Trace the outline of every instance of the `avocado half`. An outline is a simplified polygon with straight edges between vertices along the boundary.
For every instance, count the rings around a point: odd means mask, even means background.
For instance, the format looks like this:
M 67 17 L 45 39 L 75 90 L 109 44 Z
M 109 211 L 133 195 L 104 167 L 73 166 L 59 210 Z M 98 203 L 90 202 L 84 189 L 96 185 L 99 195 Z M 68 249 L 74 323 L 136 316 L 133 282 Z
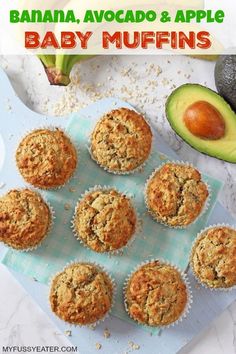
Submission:
M 166 104 L 166 115 L 169 122 L 174 131 L 187 143 L 195 149 L 210 156 L 232 163 L 236 163 L 236 113 L 231 108 L 229 104 L 218 94 L 214 91 L 204 86 L 197 84 L 185 84 L 174 90 L 168 98 Z M 210 140 L 201 138 L 194 135 L 188 130 L 184 122 L 183 117 L 185 112 L 188 107 L 198 101 L 206 101 L 215 107 L 221 114 L 225 123 L 225 133 L 223 137 L 217 140 Z

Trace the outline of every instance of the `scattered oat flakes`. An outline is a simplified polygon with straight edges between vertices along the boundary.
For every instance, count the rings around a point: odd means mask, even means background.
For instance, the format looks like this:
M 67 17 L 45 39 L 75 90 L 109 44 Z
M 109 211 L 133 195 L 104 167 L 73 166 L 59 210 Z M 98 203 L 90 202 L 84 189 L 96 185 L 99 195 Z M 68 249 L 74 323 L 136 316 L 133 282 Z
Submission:
M 6 109 L 8 112 L 12 112 L 12 106 L 9 104 L 7 104 Z
M 70 210 L 71 206 L 69 203 L 65 203 L 64 206 L 65 211 L 66 210 Z
M 168 79 L 167 78 L 163 78 L 162 82 L 163 86 L 166 86 L 170 83 Z
M 103 347 L 102 346 L 100 343 L 96 343 L 96 349 L 99 350 Z
M 65 330 L 64 334 L 69 337 L 73 335 L 72 334 L 71 330 Z
M 159 153 L 159 157 L 161 161 L 162 159 L 162 161 L 167 159 L 166 155 Z
M 128 343 L 129 347 L 133 350 L 139 350 L 140 349 L 140 345 L 136 344 L 132 341 L 129 341 Z
M 92 324 L 88 326 L 90 328 L 88 329 L 95 330 L 95 325 Z
M 109 338 L 111 335 L 110 331 L 106 328 L 107 329 L 105 329 L 103 334 L 105 338 Z
M 76 192 L 76 188 L 72 187 L 71 188 L 70 186 L 69 191 L 72 193 Z
M 162 73 L 162 70 L 160 66 L 157 66 L 156 70 L 156 74 L 159 75 Z

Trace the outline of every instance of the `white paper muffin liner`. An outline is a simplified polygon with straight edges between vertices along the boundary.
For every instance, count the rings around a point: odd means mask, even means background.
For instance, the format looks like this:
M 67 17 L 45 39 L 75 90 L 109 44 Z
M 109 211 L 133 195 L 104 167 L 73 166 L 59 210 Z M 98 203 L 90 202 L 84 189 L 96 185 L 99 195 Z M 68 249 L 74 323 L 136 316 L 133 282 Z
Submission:
M 132 170 L 128 171 L 115 171 L 99 163 L 92 153 L 91 145 L 91 140 L 93 131 L 95 128 L 98 122 L 107 114 L 111 112 L 112 111 L 110 111 L 106 113 L 96 121 L 96 123 L 92 131 L 88 136 L 88 150 L 91 157 L 93 161 L 95 161 L 97 165 L 107 172 L 116 175 L 130 175 L 143 170 L 151 158 L 153 154 L 153 131 L 150 123 L 147 117 L 144 117 L 144 115 L 133 108 L 132 109 L 132 110 L 141 115 L 149 126 L 152 133 L 152 139 L 150 152 L 148 156 L 144 162 L 143 163 Z M 116 110 L 124 107 L 117 107 L 112 110 Z
M 71 222 L 71 228 L 73 233 L 75 237 L 81 244 L 82 245 L 91 251 L 92 251 L 99 254 L 121 255 L 125 249 L 127 249 L 132 245 L 135 240 L 141 229 L 141 220 L 137 211 L 134 205 L 134 204 L 128 196 L 117 189 L 116 187 L 108 186 L 95 185 L 84 192 L 80 197 L 77 202 Z M 135 230 L 133 234 L 129 240 L 128 240 L 127 244 L 120 248 L 116 250 L 107 251 L 103 252 L 97 252 L 88 246 L 83 240 L 78 233 L 75 226 L 75 221 L 77 209 L 81 201 L 89 194 L 96 191 L 104 191 L 102 190 L 106 191 L 113 190 L 129 199 L 131 205 L 134 211 L 136 217 L 136 221 Z
M 33 251 L 37 249 L 41 246 L 43 242 L 48 236 L 52 230 L 56 216 L 55 218 L 55 211 L 51 205 L 42 193 L 40 193 L 38 189 L 27 186 L 24 186 L 22 187 L 11 188 L 6 194 L 11 190 L 15 189 L 19 191 L 25 190 L 26 189 L 30 190 L 39 194 L 46 205 L 48 206 L 50 215 L 50 222 L 47 231 L 44 236 L 40 241 L 39 243 L 34 246 L 28 248 L 22 249 L 18 249 L 13 247 L 9 245 L 3 241 L 1 241 L 5 246 L 12 250 L 16 252 L 21 252 L 21 253 L 25 252 L 29 252 Z
M 117 288 L 115 280 L 105 268 L 104 266 L 96 262 L 92 262 L 88 260 L 82 259 L 78 260 L 74 260 L 67 263 L 66 264 L 63 269 L 52 276 L 51 277 L 49 281 L 49 289 L 48 304 L 51 311 L 55 317 L 65 324 L 65 323 L 72 328 L 83 327 L 89 327 L 87 328 L 95 327 L 106 320 L 106 319 L 110 317 L 112 309 L 113 309 L 117 292 Z M 87 324 L 81 324 L 71 323 L 66 321 L 62 319 L 55 313 L 51 310 L 50 295 L 51 287 L 54 279 L 59 275 L 65 271 L 68 267 L 72 265 L 76 265 L 77 264 L 87 264 L 95 266 L 100 270 L 106 274 L 106 275 L 110 280 L 112 284 L 112 299 L 110 308 L 107 312 L 102 318 L 98 320 L 93 323 Z
M 142 262 L 135 266 L 135 267 L 129 274 L 126 278 L 125 281 L 123 288 L 124 303 L 125 309 L 130 318 L 135 322 L 142 326 L 149 328 L 155 328 L 164 329 L 172 327 L 183 321 L 184 318 L 186 318 L 190 311 L 192 304 L 193 300 L 192 293 L 189 280 L 186 273 L 181 270 L 175 265 L 170 262 L 166 261 L 161 258 L 156 259 L 154 258 Z M 135 272 L 141 267 L 155 261 L 159 261 L 159 262 L 172 267 L 176 270 L 178 271 L 181 276 L 181 278 L 186 286 L 187 296 L 187 301 L 184 309 L 182 313 L 179 318 L 175 321 L 167 325 L 150 326 L 146 324 L 144 324 L 135 319 L 130 315 L 128 307 L 126 294 L 129 281 Z
M 222 287 L 218 287 L 216 288 L 208 286 L 207 284 L 201 281 L 197 274 L 196 272 L 195 274 L 194 268 L 192 264 L 192 258 L 194 253 L 194 249 L 198 242 L 202 237 L 203 233 L 213 228 L 220 227 L 224 227 L 232 229 L 236 231 L 236 227 L 232 225 L 223 223 L 218 223 L 220 224 L 215 224 L 208 226 L 200 231 L 193 242 L 192 247 L 190 252 L 189 263 L 193 274 L 196 280 L 200 285 L 209 290 L 217 292 L 218 291 L 223 291 L 228 292 L 236 289 L 236 284 L 230 287 L 226 288 Z
M 199 171 L 194 165 L 188 162 L 181 161 L 177 160 L 172 160 L 174 161 L 167 160 L 155 169 L 152 173 L 148 178 L 145 184 L 144 191 L 144 198 L 146 207 L 149 213 L 153 218 L 156 221 L 161 224 L 173 229 L 185 229 L 191 226 L 197 222 L 204 214 L 208 209 L 209 207 L 212 194 L 211 187 L 201 174 L 201 179 L 207 187 L 208 192 L 208 196 L 203 206 L 201 211 L 197 217 L 190 224 L 186 225 L 178 225 L 174 226 L 170 225 L 159 218 L 158 217 L 149 207 L 148 202 L 147 191 L 149 183 L 151 180 L 160 169 L 167 164 L 176 164 L 184 166 L 189 166 L 196 169 L 198 171 Z
M 19 139 L 17 139 L 17 143 L 14 150 L 15 152 L 14 159 L 15 157 L 15 164 L 18 175 L 22 179 L 23 179 L 26 184 L 32 187 L 37 190 L 42 191 L 49 191 L 58 190 L 64 187 L 75 177 L 77 168 L 78 168 L 79 162 L 79 149 L 78 144 L 67 132 L 64 127 L 60 126 L 48 125 L 46 126 L 40 126 L 30 130 L 26 130 L 23 134 L 22 133 Z M 39 187 L 34 185 L 30 183 L 26 180 L 25 179 L 21 173 L 18 167 L 16 157 L 16 153 L 19 146 L 23 139 L 28 135 L 38 130 L 45 130 L 43 129 L 54 131 L 57 129 L 63 132 L 67 138 L 69 138 L 76 151 L 76 156 L 77 160 L 75 169 L 71 175 L 65 183 L 59 186 L 55 187 Z

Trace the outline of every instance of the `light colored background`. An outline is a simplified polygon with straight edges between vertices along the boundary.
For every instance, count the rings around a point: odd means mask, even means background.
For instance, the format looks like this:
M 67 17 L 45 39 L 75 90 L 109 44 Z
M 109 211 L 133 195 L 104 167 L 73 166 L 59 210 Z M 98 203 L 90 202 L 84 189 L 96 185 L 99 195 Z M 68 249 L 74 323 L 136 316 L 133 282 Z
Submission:
M 42 67 L 36 58 L 32 57 L 0 57 L 0 64 L 6 70 L 17 93 L 25 104 L 37 112 L 52 115 L 64 115 L 72 111 L 76 111 L 95 100 L 108 96 L 115 96 L 127 100 L 138 109 L 146 113 L 156 127 L 158 131 L 170 145 L 181 157 L 190 161 L 206 172 L 226 182 L 220 197 L 222 203 L 236 218 L 236 198 L 235 176 L 236 166 L 231 165 L 200 154 L 181 141 L 173 132 L 166 121 L 164 113 L 164 104 L 167 96 L 175 86 L 188 82 L 195 82 L 207 85 L 214 89 L 214 64 L 184 57 L 148 57 L 144 56 L 108 57 L 98 57 L 76 66 L 73 72 L 73 83 L 67 88 L 49 86 L 45 77 Z M 69 345 L 67 338 L 59 332 L 38 307 L 19 286 L 6 270 L 1 265 L 0 270 L 0 281 L 3 286 L 0 293 L 0 345 Z M 197 338 L 181 352 L 186 353 L 216 354 L 221 353 L 232 354 L 236 352 L 236 305 L 234 304 L 214 322 L 210 328 Z M 6 102 L 7 109 L 12 110 L 10 102 Z M 123 353 L 130 351 L 128 343 Z M 145 348 L 140 348 L 139 353 L 145 353 Z M 0 185 L 6 183 L 8 181 L 0 181 Z

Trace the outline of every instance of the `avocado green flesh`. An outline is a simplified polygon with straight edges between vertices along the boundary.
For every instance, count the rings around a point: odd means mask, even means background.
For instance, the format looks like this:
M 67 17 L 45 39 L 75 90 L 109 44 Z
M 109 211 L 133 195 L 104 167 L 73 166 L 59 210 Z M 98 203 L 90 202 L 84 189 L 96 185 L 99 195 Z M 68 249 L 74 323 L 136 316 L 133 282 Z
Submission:
M 203 86 L 195 84 L 186 84 L 176 89 L 169 97 L 166 104 L 166 113 L 168 121 L 177 134 L 190 145 L 197 150 L 206 154 L 229 162 L 236 163 L 236 115 L 224 99 L 215 92 Z M 184 122 L 183 117 L 185 112 L 188 107 L 198 101 L 206 101 L 215 107 L 221 114 L 225 122 L 225 135 L 220 139 L 216 140 L 202 139 L 192 134 L 187 128 Z

